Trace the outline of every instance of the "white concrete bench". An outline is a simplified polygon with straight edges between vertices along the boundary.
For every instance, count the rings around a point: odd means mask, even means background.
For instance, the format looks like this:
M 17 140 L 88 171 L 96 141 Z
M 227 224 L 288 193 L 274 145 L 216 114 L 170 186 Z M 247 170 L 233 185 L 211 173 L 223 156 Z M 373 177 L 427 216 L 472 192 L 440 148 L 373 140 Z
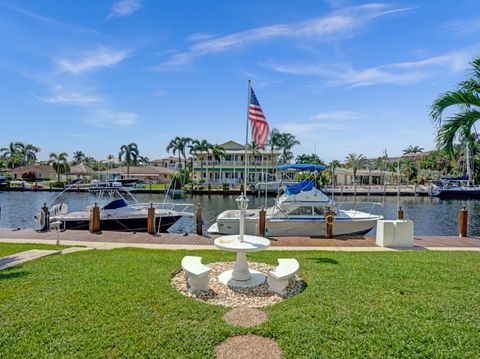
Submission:
M 208 286 L 209 276 L 211 269 L 201 263 L 202 258 L 195 256 L 185 256 L 182 260 L 181 266 L 185 273 L 186 278 L 189 285 L 189 292 L 192 293 L 199 291 L 208 291 Z
M 276 267 L 274 271 L 270 271 L 267 280 L 268 285 L 270 290 L 281 295 L 285 295 L 285 290 L 288 285 L 289 279 L 293 278 L 299 269 L 299 262 L 295 259 L 278 259 L 279 266 Z

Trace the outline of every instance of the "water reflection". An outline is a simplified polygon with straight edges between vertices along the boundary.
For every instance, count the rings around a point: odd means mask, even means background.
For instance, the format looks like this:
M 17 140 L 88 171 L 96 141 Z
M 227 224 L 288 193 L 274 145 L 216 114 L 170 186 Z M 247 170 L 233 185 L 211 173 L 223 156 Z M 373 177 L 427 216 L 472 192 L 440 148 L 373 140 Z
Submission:
M 401 197 L 400 203 L 405 212 L 405 217 L 415 222 L 415 235 L 458 235 L 458 217 L 460 208 L 465 205 L 469 211 L 469 234 L 473 236 L 480 236 L 480 219 L 478 214 L 480 209 L 480 202 L 473 200 L 468 201 L 440 200 L 435 197 Z M 53 199 L 58 193 L 44 192 L 0 192 L 0 227 L 17 228 L 31 228 L 35 226 L 34 217 L 36 213 L 43 204 Z M 212 224 L 218 214 L 227 209 L 237 208 L 234 195 L 186 195 L 179 198 L 168 198 L 167 201 L 182 202 L 187 202 L 201 205 L 203 209 L 203 215 L 206 227 Z M 357 196 L 357 201 L 366 202 L 375 202 L 384 204 L 375 209 L 375 213 L 382 213 L 386 219 L 394 219 L 396 215 L 396 197 L 368 196 Z M 98 199 L 94 193 L 65 193 L 60 195 L 59 200 L 68 204 L 70 210 L 84 210 L 87 205 L 91 205 Z M 177 232 L 194 231 L 194 225 L 193 220 L 184 218 L 174 225 L 171 230 Z M 134 194 L 139 202 L 159 202 L 164 200 L 164 194 Z M 249 208 L 257 208 L 265 205 L 265 197 L 250 196 Z M 354 202 L 353 196 L 335 196 L 335 201 Z M 274 203 L 274 197 L 268 197 L 266 202 L 269 207 Z M 108 196 L 104 201 L 108 201 Z

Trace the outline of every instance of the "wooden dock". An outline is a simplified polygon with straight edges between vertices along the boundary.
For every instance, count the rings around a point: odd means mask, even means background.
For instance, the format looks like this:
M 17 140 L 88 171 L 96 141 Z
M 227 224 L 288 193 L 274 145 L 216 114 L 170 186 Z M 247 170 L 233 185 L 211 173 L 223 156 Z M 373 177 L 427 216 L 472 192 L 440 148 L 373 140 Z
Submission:
M 215 236 L 202 236 L 194 234 L 185 234 L 163 233 L 156 235 L 150 235 L 146 233 L 139 233 L 104 231 L 97 234 L 93 234 L 87 231 L 73 230 L 58 233 L 60 241 L 73 241 L 91 243 L 100 242 L 124 244 L 148 244 L 175 245 L 212 246 Z M 314 247 L 345 248 L 379 248 L 375 243 L 375 237 L 368 237 L 358 236 L 356 237 L 341 237 L 332 239 L 320 237 L 274 237 L 270 238 L 273 247 Z M 415 236 L 415 247 L 419 249 L 424 248 L 456 248 L 461 249 L 472 248 L 476 248 L 480 249 L 480 238 L 462 238 L 454 236 Z M 0 229 L 0 239 L 22 240 L 46 240 L 55 242 L 58 235 L 54 231 L 42 233 L 29 229 L 18 230 Z

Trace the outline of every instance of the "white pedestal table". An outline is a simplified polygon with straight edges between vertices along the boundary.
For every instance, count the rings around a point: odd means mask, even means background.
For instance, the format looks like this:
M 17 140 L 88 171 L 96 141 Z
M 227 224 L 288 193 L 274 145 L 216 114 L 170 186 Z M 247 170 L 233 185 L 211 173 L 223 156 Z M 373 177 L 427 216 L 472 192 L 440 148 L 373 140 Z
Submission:
M 219 249 L 237 253 L 237 257 L 233 269 L 222 273 L 219 277 L 220 282 L 226 285 L 242 287 L 252 287 L 262 284 L 266 279 L 265 275 L 257 271 L 249 270 L 246 255 L 247 252 L 261 251 L 267 249 L 270 245 L 270 241 L 266 238 L 257 236 L 245 235 L 242 243 L 239 235 L 228 235 L 215 238 L 214 245 Z

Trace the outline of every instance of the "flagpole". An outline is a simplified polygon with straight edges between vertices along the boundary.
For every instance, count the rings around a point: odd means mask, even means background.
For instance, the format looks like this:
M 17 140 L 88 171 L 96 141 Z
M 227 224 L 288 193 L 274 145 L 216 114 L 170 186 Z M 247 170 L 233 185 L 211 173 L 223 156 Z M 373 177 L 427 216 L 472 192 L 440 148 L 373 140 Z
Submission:
M 236 200 L 240 209 L 239 236 L 239 241 L 244 242 L 246 212 L 248 205 L 248 200 L 246 196 L 247 190 L 246 192 L 247 184 L 247 175 L 248 153 L 247 154 L 248 146 L 249 112 L 250 105 L 251 95 L 251 82 L 249 79 L 248 84 L 248 98 L 247 109 L 246 130 L 246 134 L 244 156 L 244 187 L 243 191 L 240 195 Z
M 247 180 L 247 176 L 248 156 L 247 152 L 248 148 L 248 140 L 249 120 L 249 109 L 251 98 L 251 80 L 248 80 L 248 99 L 247 106 L 246 127 L 245 147 L 244 160 L 245 158 L 244 165 L 244 189 L 243 194 L 246 199 Z

